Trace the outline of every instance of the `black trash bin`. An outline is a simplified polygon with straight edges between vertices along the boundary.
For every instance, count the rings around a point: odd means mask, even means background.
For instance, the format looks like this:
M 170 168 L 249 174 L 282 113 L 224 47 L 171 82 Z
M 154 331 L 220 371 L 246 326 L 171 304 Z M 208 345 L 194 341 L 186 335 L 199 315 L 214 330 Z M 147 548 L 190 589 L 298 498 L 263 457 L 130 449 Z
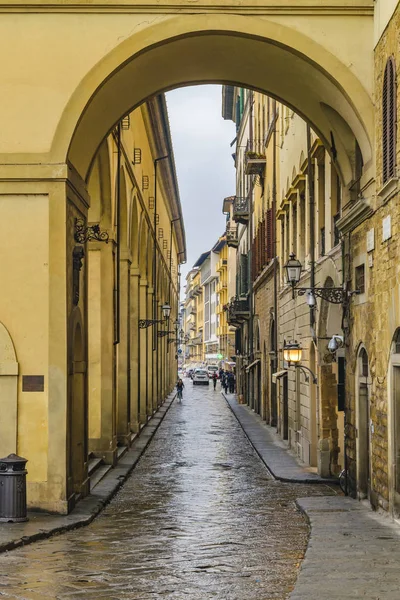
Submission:
M 0 522 L 23 522 L 28 520 L 27 516 L 26 499 L 26 476 L 27 472 L 25 468 L 28 459 L 20 457 L 15 454 L 11 454 L 4 458 L 0 459 Z

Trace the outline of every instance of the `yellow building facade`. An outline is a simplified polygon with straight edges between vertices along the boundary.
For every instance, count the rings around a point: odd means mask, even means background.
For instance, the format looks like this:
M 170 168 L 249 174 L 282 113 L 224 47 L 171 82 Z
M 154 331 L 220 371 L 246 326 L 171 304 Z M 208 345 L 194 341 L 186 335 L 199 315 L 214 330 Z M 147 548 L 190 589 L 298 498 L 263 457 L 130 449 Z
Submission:
M 171 319 L 176 318 L 178 309 L 178 265 L 185 256 L 185 239 L 164 96 L 158 96 L 127 116 L 103 142 L 94 158 L 86 192 L 81 199 L 73 186 L 67 185 L 68 204 L 58 217 L 44 192 L 25 197 L 23 214 L 6 196 L 1 199 L 2 215 L 8 214 L 9 223 L 18 220 L 25 236 L 35 222 L 39 231 L 30 238 L 36 250 L 32 252 L 23 245 L 13 249 L 12 269 L 2 278 L 12 295 L 17 278 L 31 279 L 29 297 L 2 306 L 2 363 L 12 363 L 13 373 L 1 378 L 1 398 L 7 395 L 10 411 L 5 411 L 1 421 L 0 454 L 18 453 L 28 459 L 28 506 L 59 512 L 68 512 L 78 499 L 91 491 L 87 465 L 91 457 L 99 458 L 106 464 L 115 465 L 119 450 L 127 447 L 173 387 L 176 374 L 175 353 L 169 351 L 166 338 L 156 335 L 168 325 L 161 313 L 161 305 L 171 306 Z M 62 266 L 48 258 L 50 240 L 42 235 L 41 228 L 49 225 L 67 264 L 66 278 L 62 277 Z M 45 341 L 51 327 L 56 327 L 58 338 L 64 345 L 66 371 L 62 370 Z M 50 292 L 56 286 L 60 308 L 49 313 L 49 300 L 43 304 L 39 298 L 44 291 Z M 57 237 L 57 218 L 67 222 L 67 235 Z M 159 167 L 156 185 L 153 160 L 167 153 L 168 157 Z M 157 325 L 139 328 L 145 319 L 157 319 Z M 59 319 L 62 307 L 68 317 L 64 327 Z M 48 368 L 37 356 L 48 356 L 52 367 Z M 26 345 L 27 336 L 33 336 L 34 344 Z
M 137 134 L 122 128 L 122 153 L 115 152 L 117 124 L 160 91 L 191 83 L 239 82 L 243 86 L 270 94 L 308 119 L 336 162 L 343 188 L 343 206 L 363 205 L 362 198 L 354 198 L 354 181 L 367 198 L 375 196 L 375 140 L 374 75 L 371 57 L 374 44 L 374 3 L 379 9 L 384 2 L 344 0 L 339 5 L 331 0 L 287 2 L 284 8 L 272 1 L 219 7 L 207 2 L 199 7 L 185 1 L 167 8 L 153 1 L 141 5 L 119 0 L 0 0 L 0 43 L 4 60 L 0 85 L 0 176 L 2 283 L 6 292 L 0 300 L 4 352 L 2 386 L 13 393 L 6 406 L 10 419 L 2 423 L 8 441 L 3 453 L 15 450 L 29 459 L 28 504 L 65 513 L 79 496 L 88 492 L 87 459 L 90 448 L 111 463 L 115 458 L 115 448 L 146 420 L 168 386 L 168 340 L 155 338 L 153 326 L 139 331 L 136 347 L 130 335 L 137 321 L 161 320 L 160 309 L 169 296 L 172 312 L 177 311 L 176 285 L 178 265 L 184 258 L 184 239 L 178 211 L 171 160 L 153 161 L 171 153 L 163 115 L 152 131 L 152 104 L 137 124 Z M 83 228 L 94 225 L 109 235 L 109 241 L 76 242 L 77 222 L 83 220 Z M 150 262 L 152 244 L 157 250 L 156 269 Z M 159 174 L 157 195 L 154 188 L 155 163 Z M 132 378 L 125 378 L 127 361 L 131 365 Z M 122 200 L 116 210 L 116 188 Z M 155 377 L 161 364 L 165 375 Z M 118 305 L 118 324 L 112 319 Z M 387 24 L 386 11 L 378 12 Z M 174 237 L 169 256 L 167 243 Z

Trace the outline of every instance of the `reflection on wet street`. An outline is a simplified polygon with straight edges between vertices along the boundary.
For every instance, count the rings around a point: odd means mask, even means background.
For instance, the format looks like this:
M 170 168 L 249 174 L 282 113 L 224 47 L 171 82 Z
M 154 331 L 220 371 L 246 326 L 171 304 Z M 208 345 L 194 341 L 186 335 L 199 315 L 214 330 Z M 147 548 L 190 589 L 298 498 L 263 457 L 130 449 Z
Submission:
M 184 400 L 180 405 L 175 401 L 152 442 L 127 483 L 101 515 L 89 526 L 0 556 L 0 597 L 30 600 L 47 598 L 66 599 L 146 599 L 163 598 L 195 600 L 250 600 L 285 599 L 292 588 L 308 540 L 308 525 L 295 506 L 296 497 L 331 493 L 326 486 L 292 485 L 273 481 L 253 450 L 220 393 L 206 387 L 192 387 L 190 380 L 185 380 Z

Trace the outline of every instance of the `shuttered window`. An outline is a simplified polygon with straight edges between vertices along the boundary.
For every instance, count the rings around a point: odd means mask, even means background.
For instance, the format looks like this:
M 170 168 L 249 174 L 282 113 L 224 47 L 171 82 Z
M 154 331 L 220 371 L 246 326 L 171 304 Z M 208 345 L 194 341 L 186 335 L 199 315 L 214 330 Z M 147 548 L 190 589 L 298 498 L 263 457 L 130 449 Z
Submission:
M 385 70 L 383 88 L 382 113 L 382 141 L 383 163 L 383 184 L 396 175 L 396 142 L 397 128 L 396 101 L 397 91 L 396 70 L 394 58 L 390 57 L 387 62 Z
M 274 258 L 274 248 L 273 229 L 274 225 L 273 220 L 273 214 L 272 207 L 266 211 L 266 220 L 265 241 L 266 257 L 268 262 Z

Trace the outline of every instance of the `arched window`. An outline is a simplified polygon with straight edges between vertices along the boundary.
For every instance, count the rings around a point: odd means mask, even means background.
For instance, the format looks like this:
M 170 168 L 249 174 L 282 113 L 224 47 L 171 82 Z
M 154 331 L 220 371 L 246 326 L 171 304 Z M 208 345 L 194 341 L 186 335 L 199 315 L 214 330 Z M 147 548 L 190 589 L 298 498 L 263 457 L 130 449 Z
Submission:
M 394 345 L 393 348 L 393 353 L 398 354 L 400 354 L 400 328 L 398 328 L 395 333 L 393 340 Z
M 369 373 L 368 360 L 368 356 L 366 350 L 362 348 L 359 355 L 359 376 L 364 377 L 368 377 Z
M 396 161 L 396 111 L 397 90 L 396 71 L 396 66 L 393 56 L 387 60 L 384 76 L 382 107 L 382 142 L 383 164 L 383 184 L 395 175 Z

